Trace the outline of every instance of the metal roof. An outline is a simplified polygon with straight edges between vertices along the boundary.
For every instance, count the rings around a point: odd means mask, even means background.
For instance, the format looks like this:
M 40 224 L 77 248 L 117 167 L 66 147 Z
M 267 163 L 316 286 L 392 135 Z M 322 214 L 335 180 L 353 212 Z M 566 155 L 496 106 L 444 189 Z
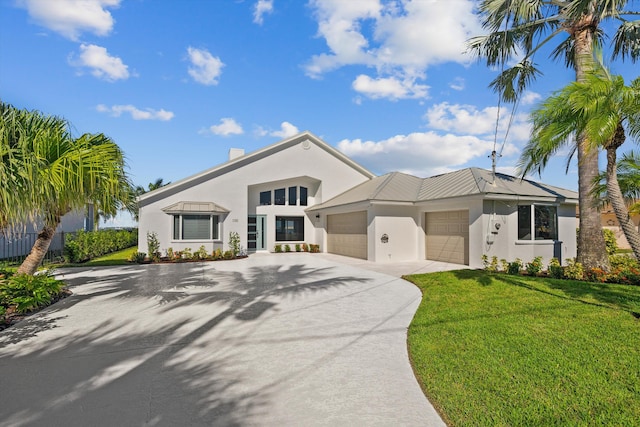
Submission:
M 212 202 L 181 201 L 161 209 L 166 213 L 170 214 L 177 213 L 228 213 L 228 210 Z
M 478 168 L 468 168 L 453 172 L 422 179 L 411 175 L 395 172 L 371 179 L 321 204 L 312 207 L 307 210 L 314 210 L 363 202 L 403 202 L 416 203 L 426 201 L 477 195 L 494 196 L 508 196 L 571 201 L 577 202 L 578 196 L 577 192 L 499 173 L 495 173 L 495 180 L 491 171 Z

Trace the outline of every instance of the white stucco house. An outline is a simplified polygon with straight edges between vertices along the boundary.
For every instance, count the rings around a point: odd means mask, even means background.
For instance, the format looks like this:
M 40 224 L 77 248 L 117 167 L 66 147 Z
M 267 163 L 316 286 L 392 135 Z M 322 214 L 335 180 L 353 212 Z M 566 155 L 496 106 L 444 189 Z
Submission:
M 575 209 L 579 199 L 576 192 L 475 168 L 470 168 L 425 179 L 397 172 L 376 176 L 308 131 L 248 154 L 233 148 L 227 162 L 139 197 L 139 248 L 145 252 L 147 232 L 156 232 L 163 250 L 197 249 L 203 244 L 208 251 L 228 248 L 229 232 L 238 232 L 242 247 L 249 252 L 273 251 L 276 244 L 318 243 L 322 251 L 370 260 L 381 263 L 428 259 L 481 267 L 483 254 L 511 261 L 518 257 L 526 262 L 539 255 L 547 262 L 552 257 L 563 259 L 576 256 Z

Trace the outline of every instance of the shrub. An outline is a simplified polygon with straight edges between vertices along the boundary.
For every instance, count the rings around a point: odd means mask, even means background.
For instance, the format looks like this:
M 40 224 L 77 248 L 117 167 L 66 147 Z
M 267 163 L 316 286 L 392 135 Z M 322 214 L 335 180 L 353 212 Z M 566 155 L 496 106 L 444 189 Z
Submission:
M 17 313 L 25 313 L 49 305 L 54 297 L 59 296 L 63 289 L 64 283 L 55 279 L 54 277 L 48 274 L 33 275 L 17 274 L 3 281 L 0 287 L 0 304 L 4 307 L 15 305 Z
M 578 280 L 582 280 L 584 276 L 584 270 L 582 264 L 571 258 L 567 258 L 566 261 L 567 265 L 564 269 L 564 277 L 568 279 Z
M 486 271 L 493 272 L 497 272 L 498 270 L 498 260 L 497 256 L 493 256 L 490 258 L 485 254 L 486 255 L 482 255 L 482 258 L 483 266 Z
M 584 273 L 584 278 L 586 281 L 593 282 L 598 282 L 603 283 L 607 281 L 607 273 L 603 270 L 599 268 L 589 268 L 591 269 L 587 269 Z
M 640 285 L 640 265 L 636 259 L 632 257 L 624 255 L 610 256 L 611 271 L 607 278 L 607 281 L 613 283 L 629 284 L 634 285 Z
M 225 260 L 229 260 L 235 258 L 234 252 L 231 250 L 229 250 L 224 252 L 223 257 Z
M 131 231 L 125 230 L 101 230 L 88 232 L 81 230 L 75 233 L 71 233 L 65 234 L 65 246 L 63 252 L 66 262 L 73 263 L 83 262 L 93 258 L 133 246 L 137 245 L 138 233 L 137 228 Z
M 195 259 L 204 260 L 208 258 L 208 254 L 204 245 L 201 245 L 199 249 L 195 252 L 194 251 L 193 258 Z
M 128 261 L 130 262 L 137 263 L 139 264 L 144 262 L 146 257 L 146 253 L 142 252 L 134 252 L 129 256 Z
M 501 259 L 500 262 L 501 268 L 500 266 L 500 271 L 505 272 L 509 271 L 508 270 L 509 262 L 505 259 Z
M 166 256 L 169 260 L 173 260 L 175 255 L 172 247 L 168 247 L 166 251 Z
M 564 270 L 559 261 L 557 258 L 552 258 L 549 263 L 548 268 L 548 273 L 552 278 L 561 279 L 564 277 Z
M 301 245 L 299 244 L 295 244 L 295 251 L 297 252 L 301 252 Z
M 303 252 L 308 252 L 309 250 L 309 245 L 305 243 L 304 244 L 303 242 L 302 247 Z
M 527 263 L 526 265 L 526 269 L 528 274 L 534 276 L 538 275 L 542 270 L 543 265 L 541 256 L 536 256 L 532 261 Z
M 147 238 L 148 253 L 150 258 L 152 262 L 157 262 L 160 258 L 160 244 L 157 237 L 157 233 L 153 232 L 147 232 L 146 236 Z
M 274 251 L 277 253 L 281 253 L 282 251 L 282 245 L 280 244 L 276 244 L 274 248 Z
M 523 265 L 521 260 L 517 257 L 514 261 L 509 263 L 507 269 L 507 273 L 511 275 L 517 275 L 519 274 L 521 270 Z
M 212 258 L 215 260 L 219 260 L 223 258 L 222 250 L 219 247 L 212 252 Z
M 317 244 L 311 244 L 309 245 L 310 249 L 310 252 L 313 253 L 319 253 L 320 251 L 320 246 Z
M 229 246 L 235 258 L 240 252 L 240 237 L 238 233 L 236 232 L 230 232 L 229 237 Z
M 287 252 L 291 252 L 291 248 L 289 244 L 285 244 L 284 247 L 284 251 Z
M 607 254 L 610 256 L 614 255 L 618 249 L 617 240 L 615 234 L 612 230 L 603 228 L 602 230 L 605 242 Z
M 182 252 L 182 258 L 185 259 L 192 259 L 193 256 L 191 248 L 184 248 Z

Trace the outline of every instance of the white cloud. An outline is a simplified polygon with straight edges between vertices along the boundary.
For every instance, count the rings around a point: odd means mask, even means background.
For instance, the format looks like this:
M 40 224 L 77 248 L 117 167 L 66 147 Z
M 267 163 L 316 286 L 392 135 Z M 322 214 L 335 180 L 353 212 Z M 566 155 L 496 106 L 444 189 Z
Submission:
M 456 77 L 454 80 L 449 83 L 449 87 L 454 90 L 459 91 L 461 91 L 465 89 L 465 79 L 460 77 Z
M 273 131 L 269 133 L 269 135 L 281 138 L 287 138 L 295 135 L 299 133 L 299 130 L 296 126 L 286 121 L 281 123 L 281 129 L 278 131 Z
M 91 44 L 81 44 L 79 54 L 76 60 L 72 54 L 69 58 L 69 63 L 74 66 L 79 67 L 85 67 L 91 69 L 91 75 L 108 81 L 112 81 L 129 78 L 130 74 L 128 70 L 128 66 L 124 64 L 119 57 L 109 55 L 107 49 L 103 47 Z
M 354 90 L 372 99 L 385 98 L 393 100 L 408 98 L 423 98 L 427 96 L 428 86 L 424 85 L 416 84 L 414 80 L 410 79 L 400 80 L 395 77 L 373 79 L 365 75 L 359 75 L 354 81 L 352 85 Z
M 543 97 L 538 93 L 530 91 L 525 91 L 522 96 L 519 102 L 523 105 L 531 105 L 536 103 Z
M 108 35 L 112 30 L 115 21 L 107 8 L 117 8 L 122 0 L 19 0 L 17 4 L 26 9 L 31 18 L 40 25 L 58 33 L 69 39 L 77 41 L 80 34 L 86 31 L 101 36 Z
M 429 66 L 449 62 L 468 63 L 472 58 L 465 54 L 467 38 L 482 31 L 478 17 L 474 12 L 474 0 L 431 1 L 415 0 L 384 2 L 377 0 L 343 1 L 339 0 L 312 0 L 311 4 L 318 22 L 318 36 L 325 39 L 329 51 L 312 56 L 305 66 L 307 75 L 313 78 L 321 77 L 323 73 L 348 65 L 363 65 L 375 68 L 377 76 L 369 77 L 369 81 L 409 81 L 426 92 L 426 86 L 415 84 L 416 79 L 425 79 L 425 71 Z M 388 92 L 390 99 L 398 99 L 394 90 Z M 378 97 L 386 97 L 382 91 Z
M 225 64 L 217 57 L 212 56 L 211 53 L 204 49 L 199 49 L 191 47 L 188 47 L 187 51 L 191 65 L 188 70 L 189 75 L 197 82 L 206 85 L 217 85 L 219 77 Z
M 265 14 L 269 14 L 273 12 L 273 0 L 258 0 L 254 7 L 254 17 L 253 22 L 257 24 L 262 25 L 263 23 L 263 19 Z
M 124 113 L 129 113 L 134 120 L 152 120 L 169 121 L 174 117 L 174 113 L 163 109 L 157 110 L 149 108 L 141 110 L 132 105 L 114 105 L 110 107 L 103 104 L 100 104 L 95 107 L 98 112 L 107 113 L 114 117 L 119 117 Z
M 510 155 L 517 152 L 516 146 L 528 140 L 530 133 L 530 125 L 527 114 L 517 113 L 511 118 L 512 108 L 508 105 L 501 108 L 495 107 L 487 107 L 481 110 L 474 106 L 470 105 L 451 104 L 445 102 L 434 105 L 428 109 L 425 118 L 430 128 L 460 135 L 475 135 L 488 139 L 495 140 L 497 144 L 502 145 L 506 135 L 509 142 L 505 144 L 504 155 Z M 500 114 L 496 138 L 496 122 L 498 110 Z
M 244 133 L 243 127 L 232 118 L 222 118 L 219 125 L 213 125 L 209 128 L 210 132 L 216 135 L 226 136 L 233 135 L 239 135 Z
M 492 141 L 470 135 L 459 136 L 451 134 L 442 135 L 432 131 L 412 133 L 408 135 L 398 135 L 381 141 L 343 140 L 338 143 L 338 148 L 348 156 L 362 163 L 375 171 L 382 173 L 393 171 L 401 171 L 424 177 L 453 170 L 457 166 L 463 165 L 474 158 L 484 156 L 492 150 Z

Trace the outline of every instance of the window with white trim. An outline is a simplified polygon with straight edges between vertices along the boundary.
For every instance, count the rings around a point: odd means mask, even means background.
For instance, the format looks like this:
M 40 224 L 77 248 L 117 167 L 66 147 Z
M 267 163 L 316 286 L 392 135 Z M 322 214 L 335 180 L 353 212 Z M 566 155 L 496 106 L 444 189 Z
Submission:
M 219 215 L 205 214 L 175 214 L 173 217 L 173 240 L 218 240 L 220 235 L 220 226 Z
M 518 240 L 558 240 L 558 229 L 557 206 L 551 205 L 543 205 L 534 204 L 530 205 L 518 205 Z

